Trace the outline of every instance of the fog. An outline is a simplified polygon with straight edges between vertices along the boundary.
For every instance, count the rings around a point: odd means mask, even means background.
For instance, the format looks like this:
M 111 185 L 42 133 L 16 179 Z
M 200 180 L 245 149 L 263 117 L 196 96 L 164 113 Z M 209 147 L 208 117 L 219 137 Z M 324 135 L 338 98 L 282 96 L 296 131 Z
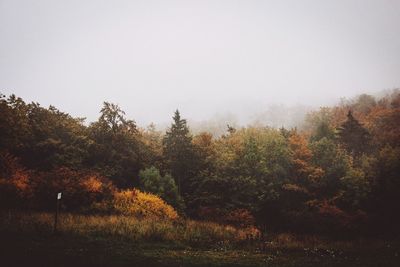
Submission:
M 178 108 L 184 117 L 189 119 L 194 128 L 221 127 L 221 122 L 235 124 L 255 123 L 293 126 L 309 108 L 332 104 L 342 97 L 350 97 L 362 93 L 371 93 L 400 86 L 400 1 L 352 1 L 348 0 L 338 1 L 187 1 L 81 1 L 37 1 L 0 0 L 0 92 L 7 95 L 13 93 L 28 101 L 37 101 L 44 106 L 53 105 L 74 116 L 86 117 L 89 122 L 97 119 L 103 100 L 116 103 L 142 127 L 153 122 L 162 126 L 170 121 L 174 110 Z

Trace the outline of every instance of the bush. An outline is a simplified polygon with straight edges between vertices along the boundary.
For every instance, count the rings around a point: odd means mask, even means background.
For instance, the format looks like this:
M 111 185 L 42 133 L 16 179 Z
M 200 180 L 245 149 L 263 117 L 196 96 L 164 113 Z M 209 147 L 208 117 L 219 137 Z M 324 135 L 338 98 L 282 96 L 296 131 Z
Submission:
M 136 217 L 143 218 L 152 218 L 174 220 L 178 218 L 178 214 L 173 208 L 173 207 L 165 203 L 162 199 L 155 195 L 148 193 L 144 193 L 136 189 L 128 190 L 119 191 L 114 193 L 114 197 L 112 201 L 112 209 L 118 213 L 126 215 L 132 215 Z
M 183 210 L 184 206 L 183 201 L 181 197 L 178 192 L 178 189 L 175 182 L 174 178 L 169 174 L 162 176 L 161 175 L 158 169 L 154 167 L 150 167 L 140 171 L 139 176 L 140 181 L 141 185 L 141 190 L 150 193 L 154 194 L 160 197 L 169 204 L 175 208 L 179 210 Z

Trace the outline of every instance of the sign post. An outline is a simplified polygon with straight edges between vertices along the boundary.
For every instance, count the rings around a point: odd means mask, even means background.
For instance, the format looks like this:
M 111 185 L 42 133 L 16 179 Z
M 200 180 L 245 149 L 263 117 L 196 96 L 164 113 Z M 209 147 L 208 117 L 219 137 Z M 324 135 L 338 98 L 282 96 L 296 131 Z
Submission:
M 60 191 L 57 195 L 56 211 L 55 215 L 54 228 L 54 233 L 58 232 L 57 231 L 58 214 L 59 212 L 59 203 L 61 199 L 62 195 L 62 194 Z

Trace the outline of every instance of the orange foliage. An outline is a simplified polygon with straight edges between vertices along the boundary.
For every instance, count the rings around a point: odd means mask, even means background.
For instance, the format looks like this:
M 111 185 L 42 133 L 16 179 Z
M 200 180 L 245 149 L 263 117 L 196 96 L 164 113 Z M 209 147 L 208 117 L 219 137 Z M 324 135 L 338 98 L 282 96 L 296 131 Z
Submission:
M 213 141 L 212 138 L 213 138 L 211 134 L 209 133 L 203 132 L 197 135 L 193 138 L 193 143 L 194 145 L 199 147 L 200 148 L 206 148 L 210 149 L 212 146 Z
M 206 133 L 204 132 L 195 136 L 192 141 L 197 150 L 201 153 L 201 155 L 207 159 L 211 156 L 215 154 L 213 139 L 212 135 L 210 133 Z
M 393 105 L 395 106 L 390 109 L 382 106 L 378 106 L 374 108 L 368 116 L 368 121 L 367 126 L 371 132 L 374 138 L 376 143 L 388 143 L 394 146 L 400 146 L 400 106 Z M 400 95 L 398 98 L 400 99 Z
M 324 173 L 322 169 L 311 165 L 312 151 L 309 149 L 307 141 L 304 135 L 301 135 L 295 132 L 289 136 L 289 145 L 291 153 L 292 163 L 294 167 L 293 179 L 297 180 L 306 179 L 312 182 L 316 182 Z
M 94 172 L 86 171 L 78 171 L 63 167 L 48 172 L 40 173 L 32 177 L 31 185 L 35 193 L 35 204 L 41 208 L 52 208 L 53 201 L 58 191 L 63 193 L 62 205 L 66 210 L 76 210 L 87 209 L 93 202 L 99 202 L 112 196 L 112 192 L 115 190 L 113 185 L 109 180 Z
M 361 224 L 365 222 L 367 218 L 367 214 L 360 210 L 353 212 L 347 212 L 343 210 L 337 206 L 330 200 L 324 200 L 319 201 L 315 200 L 307 202 L 308 205 L 317 209 L 317 213 L 324 218 L 331 221 L 338 226 L 349 228 L 353 227 L 357 224 Z
M 0 172 L 0 184 L 1 206 L 8 207 L 16 206 L 21 205 L 25 202 L 30 198 L 31 198 L 33 193 L 30 184 L 30 172 L 25 169 L 19 164 L 18 159 L 14 157 L 8 153 L 0 153 L 0 165 L 1 163 Z
M 306 139 L 301 135 L 294 133 L 289 138 L 289 144 L 293 161 L 296 171 L 300 176 L 307 175 L 309 171 L 309 163 L 312 156 L 312 151 L 308 148 Z
M 96 175 L 90 175 L 87 177 L 81 183 L 81 184 L 83 188 L 86 192 L 96 193 L 100 193 L 102 190 L 103 184 L 100 180 Z

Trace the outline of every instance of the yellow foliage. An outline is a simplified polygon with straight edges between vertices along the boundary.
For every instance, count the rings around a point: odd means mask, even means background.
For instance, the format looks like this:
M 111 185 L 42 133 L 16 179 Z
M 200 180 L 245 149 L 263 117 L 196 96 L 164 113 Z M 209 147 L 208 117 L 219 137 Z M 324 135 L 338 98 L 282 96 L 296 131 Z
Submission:
M 133 215 L 138 217 L 151 218 L 164 219 L 168 219 L 173 220 L 178 218 L 178 214 L 173 208 L 173 207 L 165 203 L 162 199 L 155 195 L 148 193 L 144 193 L 136 189 L 131 190 L 125 190 L 114 193 L 113 207 L 116 211 L 126 215 Z

